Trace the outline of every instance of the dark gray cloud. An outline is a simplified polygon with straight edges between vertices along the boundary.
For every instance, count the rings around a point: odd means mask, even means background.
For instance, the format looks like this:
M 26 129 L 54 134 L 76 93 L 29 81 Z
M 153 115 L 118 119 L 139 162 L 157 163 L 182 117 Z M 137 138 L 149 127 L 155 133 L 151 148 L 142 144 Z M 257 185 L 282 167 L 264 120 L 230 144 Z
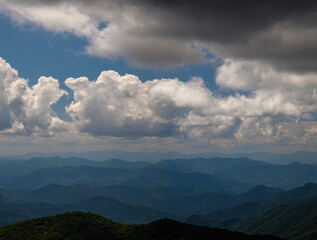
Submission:
M 54 31 L 70 31 L 81 37 L 86 37 L 90 43 L 86 50 L 90 54 L 105 57 L 125 57 L 133 64 L 140 66 L 159 67 L 172 67 L 189 63 L 202 62 L 204 58 L 203 48 L 223 58 L 238 58 L 256 60 L 263 60 L 273 63 L 276 67 L 290 71 L 317 71 L 317 45 L 315 39 L 317 39 L 317 2 L 307 0 L 301 1 L 269 0 L 265 1 L 243 0 L 238 1 L 230 0 L 191 1 L 187 0 L 105 0 L 79 1 L 71 0 L 67 1 L 59 0 L 19 0 L 11 1 L 3 0 L 2 7 L 18 13 L 20 17 Z M 58 19 L 65 18 L 65 21 L 58 21 L 51 17 L 46 19 L 42 17 L 44 11 L 55 12 Z M 46 6 L 59 6 L 59 8 L 42 9 L 42 14 L 38 14 L 39 9 L 33 7 Z M 107 23 L 108 29 L 98 29 L 99 22 Z M 64 15 L 58 15 L 57 13 L 65 10 Z M 60 24 L 64 22 L 69 24 Z
M 315 71 L 317 64 L 317 45 L 315 40 L 317 36 L 317 1 L 258 1 L 246 0 L 242 1 L 226 0 L 222 1 L 218 0 L 212 1 L 182 1 L 178 0 L 170 1 L 145 1 L 139 0 L 138 3 L 145 6 L 152 15 L 161 21 L 157 28 L 152 28 L 150 34 L 161 36 L 162 35 L 179 39 L 195 40 L 203 42 L 214 52 L 224 57 L 229 57 L 266 60 L 283 69 L 295 71 Z
M 152 0 L 148 1 L 138 0 L 138 4 L 146 7 L 148 11 L 155 12 L 154 17 L 161 18 L 162 22 L 161 28 L 161 33 L 165 33 L 174 36 L 191 37 L 209 41 L 220 41 L 226 43 L 234 42 L 247 39 L 256 33 L 269 28 L 274 24 L 278 22 L 282 22 L 291 20 L 297 22 L 299 21 L 305 24 L 312 24 L 316 26 L 313 22 L 303 22 L 307 16 L 316 11 L 317 1 L 283 1 L 279 0 L 275 1 L 270 0 L 266 1 L 262 1 L 244 0 L 240 1 L 228 0 L 217 0 L 205 1 L 201 0 L 195 1 L 183 1 L 179 0 L 165 1 Z

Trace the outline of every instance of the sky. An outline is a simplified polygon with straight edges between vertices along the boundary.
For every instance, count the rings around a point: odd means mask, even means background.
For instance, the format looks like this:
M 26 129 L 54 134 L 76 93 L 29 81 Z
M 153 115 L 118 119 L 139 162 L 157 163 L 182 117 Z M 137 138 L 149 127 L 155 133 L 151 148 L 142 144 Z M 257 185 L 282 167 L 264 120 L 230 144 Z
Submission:
M 218 151 L 226 153 L 264 151 L 274 152 L 317 151 L 317 1 L 303 1 L 203 0 L 89 0 L 0 0 L 0 155 L 17 154 L 28 152 L 61 152 L 107 150 L 179 152 L 190 153 Z

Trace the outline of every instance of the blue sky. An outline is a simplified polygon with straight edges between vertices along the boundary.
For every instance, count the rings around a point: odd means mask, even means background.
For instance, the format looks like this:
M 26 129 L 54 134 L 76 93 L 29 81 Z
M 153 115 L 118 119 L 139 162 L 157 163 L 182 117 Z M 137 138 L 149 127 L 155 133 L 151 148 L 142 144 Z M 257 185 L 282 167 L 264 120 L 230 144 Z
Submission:
M 314 36 L 317 32 L 317 25 L 310 21 L 314 15 L 315 3 L 307 1 L 301 9 L 291 5 L 286 8 L 280 1 L 257 8 L 258 14 L 254 15 L 254 6 L 247 5 L 247 0 L 240 3 L 245 15 L 230 11 L 230 1 L 222 6 L 202 1 L 170 4 L 138 1 L 124 5 L 112 0 L 105 1 L 95 0 L 88 6 L 82 1 L 11 1 L 0 0 L 0 44 L 2 97 L 0 101 L 0 151 L 4 154 L 33 151 L 53 152 L 59 151 L 105 150 L 206 152 L 211 151 L 233 152 L 258 151 L 289 152 L 299 150 L 315 150 L 317 141 L 317 82 L 315 54 L 317 50 Z M 268 18 L 263 18 L 272 6 L 277 10 Z M 254 24 L 250 26 L 244 16 L 253 16 Z M 13 75 L 16 69 L 19 76 Z
M 188 65 L 169 69 L 133 67 L 121 57 L 109 60 L 110 59 L 85 54 L 84 49 L 87 44 L 87 41 L 68 33 L 57 34 L 46 30 L 40 27 L 36 27 L 31 24 L 27 24 L 22 26 L 14 23 L 9 17 L 0 14 L 0 29 L 4 33 L 1 38 L 0 52 L 2 57 L 14 68 L 18 70 L 20 76 L 29 80 L 31 86 L 36 84 L 38 78 L 42 76 L 52 76 L 59 80 L 62 88 L 67 89 L 63 81 L 69 77 L 77 77 L 86 76 L 91 80 L 96 80 L 100 73 L 105 70 L 113 70 L 123 75 L 127 73 L 137 75 L 141 81 L 164 78 L 178 78 L 184 81 L 197 74 L 205 80 L 205 86 L 217 92 L 219 89 L 214 80 L 216 67 L 208 63 Z M 59 116 L 66 120 L 71 120 L 65 113 L 65 105 L 73 100 L 65 96 L 57 103 L 52 106 Z

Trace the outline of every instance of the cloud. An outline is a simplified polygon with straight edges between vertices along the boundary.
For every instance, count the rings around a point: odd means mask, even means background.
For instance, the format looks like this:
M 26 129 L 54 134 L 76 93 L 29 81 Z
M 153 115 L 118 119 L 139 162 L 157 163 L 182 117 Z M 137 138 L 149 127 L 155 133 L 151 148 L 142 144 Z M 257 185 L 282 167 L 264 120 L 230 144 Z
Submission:
M 77 125 L 79 131 L 88 133 L 95 136 L 132 137 L 168 137 L 198 139 L 208 141 L 215 139 L 230 139 L 237 142 L 252 141 L 256 138 L 259 142 L 263 141 L 270 142 L 278 141 L 282 138 L 281 127 L 283 125 L 284 132 L 292 132 L 288 127 L 300 126 L 312 118 L 311 113 L 316 112 L 317 99 L 316 95 L 317 83 L 315 75 L 307 74 L 302 75 L 285 73 L 276 71 L 270 66 L 246 62 L 227 60 L 224 65 L 220 67 L 217 76 L 217 83 L 223 87 L 227 87 L 225 79 L 233 79 L 237 78 L 239 81 L 234 88 L 251 91 L 248 95 L 238 94 L 226 96 L 216 96 L 205 86 L 203 79 L 195 77 L 184 83 L 178 79 L 160 79 L 150 80 L 142 83 L 137 76 L 127 74 L 122 76 L 113 71 L 103 71 L 96 81 L 90 81 L 85 77 L 75 79 L 70 77 L 65 83 L 74 93 L 74 100 L 66 109 Z M 277 78 L 290 84 L 288 85 L 277 82 L 273 87 L 269 81 L 275 82 Z M 306 134 L 301 131 L 302 138 Z M 245 67 L 235 67 L 241 65 Z
M 112 70 L 102 72 L 96 81 L 89 81 L 88 77 L 68 78 L 65 83 L 71 91 L 73 102 L 66 107 L 66 111 L 72 118 L 74 122 L 68 123 L 61 120 L 51 108 L 66 92 L 59 87 L 58 80 L 51 77 L 41 77 L 35 85 L 29 86 L 28 81 L 18 76 L 18 72 L 2 59 L 0 59 L 0 132 L 2 137 L 11 135 L 32 136 L 38 137 L 50 136 L 57 141 L 97 142 L 103 139 L 116 139 L 120 141 L 127 141 L 132 138 L 140 142 L 146 140 L 165 139 L 174 143 L 178 141 L 196 142 L 207 146 L 211 144 L 220 148 L 231 148 L 253 144 L 277 144 L 284 147 L 289 146 L 308 146 L 312 149 L 317 140 L 317 124 L 313 117 L 317 111 L 317 76 L 310 73 L 293 74 L 277 70 L 267 63 L 241 60 L 227 59 L 217 72 L 216 81 L 221 88 L 237 91 L 246 90 L 245 94 L 239 93 L 232 94 L 216 95 L 204 85 L 204 79 L 197 77 L 193 77 L 186 82 L 176 79 L 156 79 L 143 82 L 136 76 L 128 74 L 122 76 Z
M 254 143 L 278 143 L 286 145 L 306 144 L 310 145 L 317 140 L 313 130 L 317 125 L 312 119 L 317 110 L 317 100 L 316 96 L 317 86 L 317 74 L 313 73 L 292 73 L 278 70 L 270 64 L 260 61 L 255 61 L 228 59 L 217 69 L 216 83 L 225 90 L 247 91 L 247 95 L 236 94 L 235 96 L 229 96 L 223 104 L 223 109 L 227 109 L 230 115 L 240 116 L 240 124 L 234 133 L 234 137 L 241 142 L 248 142 L 251 138 Z
M 209 90 L 205 88 L 202 80 L 196 78 L 186 83 L 182 82 L 177 79 L 165 79 L 149 81 L 142 83 L 137 76 L 127 74 L 122 76 L 113 71 L 106 71 L 101 73 L 96 82 L 90 82 L 84 77 L 75 79 L 71 77 L 64 82 L 74 93 L 74 102 L 66 108 L 67 113 L 76 121 L 79 127 L 80 131 L 88 132 L 94 135 L 105 135 L 119 137 L 133 137 L 156 136 L 163 137 L 175 135 L 179 131 L 177 123 L 178 119 L 181 115 L 186 115 L 190 110 L 200 111 L 208 101 L 210 94 Z
M 220 1 L 216 0 L 210 1 L 181 1 L 177 0 L 165 1 L 153 1 L 137 0 L 131 1 L 115 0 L 74 1 L 52 0 L 43 1 L 35 0 L 0 0 L 0 11 L 8 15 L 17 22 L 22 24 L 26 22 L 33 23 L 53 32 L 71 32 L 79 37 L 87 39 L 88 43 L 86 50 L 88 54 L 104 57 L 124 57 L 132 64 L 143 67 L 160 67 L 169 68 L 190 63 L 200 63 L 206 60 L 206 50 L 225 59 L 230 58 L 239 58 L 269 62 L 280 69 L 296 72 L 315 72 L 317 68 L 317 46 L 315 42 L 317 35 L 317 2 L 312 0 L 296 1 L 288 1 L 286 5 L 282 0 L 261 2 L 248 0 L 238 1 L 230 0 Z
M 140 67 L 170 68 L 187 64 L 207 62 L 208 53 L 212 53 L 223 59 L 223 64 L 217 70 L 216 83 L 222 90 L 216 95 L 205 87 L 202 79 L 194 78 L 187 82 L 183 82 L 178 79 L 158 79 L 141 82 L 138 77 L 129 74 L 122 76 L 113 71 L 102 72 L 97 81 L 89 81 L 87 77 L 67 79 L 65 83 L 72 91 L 75 100 L 65 109 L 74 121 L 71 125 L 76 126 L 77 132 L 72 132 L 72 137 L 85 133 L 90 134 L 91 138 L 101 138 L 105 136 L 125 138 L 157 138 L 192 139 L 225 147 L 239 144 L 264 143 L 289 145 L 316 143 L 316 124 L 314 120 L 317 110 L 317 47 L 315 39 L 317 39 L 317 2 L 305 0 L 298 5 L 298 1 L 268 1 L 262 2 L 247 0 L 240 1 L 228 0 L 221 1 L 137 0 L 130 1 L 118 0 L 67 1 L 63 0 L 0 0 L 0 13 L 7 15 L 18 24 L 33 24 L 46 30 L 58 33 L 70 33 L 87 40 L 86 53 L 95 56 L 111 58 L 122 57 L 128 60 L 130 64 Z M 17 72 L 1 58 L 0 67 L 0 132 L 7 134 L 33 134 L 52 135 L 64 128 L 65 124 L 50 107 L 66 92 L 60 89 L 57 79 L 41 77 L 36 85 L 30 87 L 27 80 L 19 77 Z
M 60 89 L 58 80 L 51 77 L 43 77 L 39 78 L 38 83 L 31 87 L 28 85 L 28 81 L 18 76 L 18 72 L 9 65 L 4 59 L 0 58 L 0 128 L 1 133 L 8 134 L 18 134 L 27 135 L 31 134 L 50 135 L 62 127 L 62 122 L 51 109 L 51 105 L 57 102 L 62 95 L 66 94 L 66 92 Z
M 299 74 L 276 70 L 271 64 L 259 61 L 254 61 L 227 59 L 222 66 L 219 67 L 217 71 L 216 82 L 219 86 L 225 89 L 229 89 L 251 91 L 254 96 L 254 101 L 261 103 L 263 109 L 267 107 L 269 114 L 274 112 L 277 114 L 284 111 L 284 114 L 297 115 L 307 112 L 316 112 L 317 110 L 316 100 L 317 82 L 317 73 L 303 73 Z

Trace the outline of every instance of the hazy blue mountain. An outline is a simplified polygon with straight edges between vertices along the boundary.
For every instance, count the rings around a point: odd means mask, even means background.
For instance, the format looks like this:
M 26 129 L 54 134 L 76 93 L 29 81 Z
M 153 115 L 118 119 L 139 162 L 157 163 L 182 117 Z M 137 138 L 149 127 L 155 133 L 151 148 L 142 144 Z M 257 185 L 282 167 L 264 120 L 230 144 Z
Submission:
M 57 156 L 65 158 L 74 157 L 78 157 L 98 161 L 103 161 L 111 159 L 121 159 L 134 162 L 135 161 L 157 162 L 166 159 L 174 159 L 188 156 L 187 155 L 176 152 L 169 152 L 165 153 L 157 152 L 129 152 L 114 150 L 109 151 L 99 151 L 77 152 L 58 152 L 50 153 L 32 152 L 20 155 L 2 156 L 2 158 L 7 159 L 29 159 L 35 157 L 40 157 L 44 158 L 53 157 Z
M 167 199 L 162 201 L 157 204 L 160 210 L 183 216 L 188 216 L 192 214 L 205 214 L 210 212 L 235 206 L 239 205 L 246 202 L 251 202 L 256 201 L 265 202 L 275 198 L 285 191 L 275 188 L 264 186 L 257 186 L 244 193 L 236 195 L 225 193 L 211 193 L 203 194 L 195 196 L 189 196 L 174 198 Z M 270 206 L 274 206 L 271 203 Z
M 4 200 L 1 202 L 18 202 L 29 203 L 44 202 L 54 204 L 59 204 L 76 203 L 93 197 L 100 196 L 111 198 L 124 202 L 136 205 L 149 207 L 154 205 L 158 202 L 166 199 L 178 197 L 193 196 L 200 195 L 206 192 L 188 188 L 167 188 L 163 187 L 147 188 L 137 188 L 120 185 L 100 186 L 77 185 L 67 186 L 52 184 L 39 189 L 28 191 L 12 191 L 1 189 L 0 192 L 0 199 Z
M 144 223 L 166 217 L 177 218 L 173 215 L 149 208 L 137 206 L 121 202 L 113 199 L 102 197 L 94 197 L 78 203 L 70 204 L 59 204 L 37 203 L 30 204 L 22 203 L 0 203 L 0 225 L 8 224 L 37 217 L 72 211 L 85 211 L 97 213 L 113 220 L 122 222 L 123 223 Z
M 271 164 L 261 161 L 253 160 L 245 158 L 214 158 L 206 159 L 202 158 L 169 160 L 165 160 L 155 164 L 151 164 L 147 162 L 131 162 L 115 159 L 99 162 L 76 157 L 68 158 L 53 157 L 51 158 L 34 158 L 24 161 L 0 161 L 0 188 L 5 183 L 10 187 L 15 180 L 18 176 L 25 178 L 27 175 L 38 174 L 33 171 L 41 170 L 49 175 L 54 174 L 48 172 L 56 170 L 48 170 L 48 168 L 57 168 L 71 166 L 83 167 L 84 166 L 104 168 L 113 168 L 125 170 L 141 170 L 145 176 L 139 175 L 133 179 L 129 179 L 128 184 L 146 187 L 157 180 L 153 179 L 147 179 L 149 174 L 147 172 L 153 172 L 153 177 L 160 175 L 159 170 L 153 169 L 162 169 L 180 173 L 195 174 L 199 173 L 206 174 L 222 179 L 227 179 L 227 181 L 232 181 L 233 186 L 232 191 L 239 192 L 246 190 L 245 186 L 249 187 L 257 185 L 269 185 L 286 189 L 290 189 L 304 184 L 308 182 L 317 182 L 317 167 L 313 165 L 302 164 L 298 162 L 294 162 L 290 164 L 284 165 Z M 90 184 L 85 177 L 78 179 L 77 183 L 89 184 L 96 185 L 93 179 Z M 60 176 L 56 178 L 55 183 L 64 184 L 65 181 L 67 185 L 74 183 L 67 183 L 67 181 L 59 178 Z M 121 181 L 115 181 L 113 176 L 112 183 L 104 183 L 107 184 L 117 184 Z M 52 183 L 44 181 L 39 187 Z M 234 186 L 233 182 L 245 183 Z M 189 187 L 178 184 L 176 187 Z M 144 171 L 145 168 L 150 170 Z
M 64 212 L 71 211 L 83 211 L 96 213 L 105 216 L 110 219 L 124 223 L 146 223 L 154 220 L 168 217 L 171 218 L 177 218 L 169 213 L 164 213 L 164 212 L 144 207 L 137 206 L 121 202 L 113 199 L 102 197 L 95 197 L 90 199 L 85 200 L 85 201 L 74 204 L 63 205 L 62 207 L 65 208 Z
M 198 157 L 211 158 L 218 157 L 229 158 L 227 157 L 236 158 L 246 158 L 263 161 L 274 164 L 287 164 L 291 163 L 295 161 L 305 164 L 316 164 L 317 162 L 317 152 L 299 151 L 295 151 L 297 152 L 287 153 L 283 154 L 283 153 L 258 152 L 244 153 L 222 154 L 217 153 L 211 154 L 208 157 L 208 153 L 205 154 Z
M 96 165 L 95 166 L 111 168 L 131 169 L 142 168 L 150 167 L 153 165 L 148 162 L 140 161 L 138 161 L 132 162 L 124 160 L 118 159 L 108 159 L 110 160 L 103 161 Z
M 153 207 L 162 211 L 167 212 L 184 217 L 186 217 L 192 214 L 203 214 L 220 209 L 235 205 L 237 204 L 237 196 L 225 193 L 209 193 L 211 194 L 197 195 L 199 196 L 181 197 L 171 198 L 160 202 Z
M 236 195 L 225 193 L 206 193 L 192 189 L 172 188 L 136 188 L 118 185 L 114 186 L 89 186 L 85 185 L 67 186 L 51 185 L 38 189 L 30 191 L 16 191 L 0 190 L 0 195 L 3 200 L 0 209 L 3 209 L 2 216 L 6 222 L 8 218 L 17 219 L 13 216 L 28 216 L 33 217 L 65 211 L 81 210 L 97 212 L 106 216 L 105 209 L 117 202 L 147 207 L 161 213 L 166 212 L 173 215 L 176 218 L 184 218 L 191 215 L 187 220 L 187 222 L 200 225 L 206 225 L 214 227 L 230 227 L 234 224 L 249 217 L 260 215 L 270 208 L 279 204 L 284 200 L 286 202 L 302 201 L 304 197 L 317 197 L 317 184 L 306 184 L 306 185 L 289 191 L 263 186 L 258 186 L 244 193 Z M 129 218 L 125 217 L 119 221 L 131 220 L 138 211 L 130 211 Z M 111 199 L 105 206 L 100 199 Z M 37 202 L 54 203 L 58 205 L 42 204 L 38 204 Z M 39 215 L 31 215 L 39 210 Z M 193 215 L 192 214 L 207 214 L 202 216 Z M 34 204 L 26 204 L 25 201 L 31 202 Z M 118 221 L 120 215 L 116 212 Z M 116 216 L 111 216 L 114 220 Z M 151 216 L 156 215 L 152 212 Z M 255 200 L 260 202 L 251 202 Z M 91 199 L 94 199 L 93 204 Z
M 64 185 L 80 184 L 103 185 L 117 184 L 124 179 L 128 178 L 129 176 L 133 176 L 134 172 L 129 170 L 123 169 L 117 169 L 105 168 L 86 166 L 68 166 L 60 168 L 49 168 L 41 169 L 21 177 L 0 177 L 0 186 L 7 189 L 33 189 L 41 187 L 54 183 Z
M 101 196 L 115 199 L 124 202 L 141 206 L 144 206 L 186 217 L 194 213 L 198 214 L 202 214 L 240 204 L 240 203 L 254 201 L 255 199 L 264 201 L 275 198 L 279 192 L 283 191 L 279 189 L 261 186 L 256 187 L 242 194 L 238 195 L 223 193 L 212 193 L 188 188 L 152 187 L 148 188 L 130 187 L 121 185 L 101 186 L 90 186 L 84 185 L 64 186 L 53 184 L 42 188 L 30 191 L 15 191 L 1 190 L 0 194 L 4 197 L 5 201 L 14 202 L 32 202 L 30 203 L 43 202 L 56 204 L 71 203 L 75 203 L 97 196 Z
M 89 160 L 82 158 L 77 157 L 63 158 L 54 156 L 56 157 L 42 158 L 44 157 L 35 157 L 28 160 L 6 160 L 0 161 L 0 176 L 21 176 L 35 171 L 40 169 L 47 168 L 55 168 L 67 166 L 87 166 L 100 167 L 113 168 L 130 169 L 141 168 L 151 166 L 151 164 L 146 162 L 130 162 L 118 159 L 110 159 L 102 162 Z
M 317 184 L 315 183 L 308 183 L 303 186 L 295 188 L 277 195 L 273 200 L 273 201 L 278 203 L 283 202 L 288 202 L 286 203 L 292 202 L 296 202 L 301 201 L 304 199 L 312 199 L 317 198 Z
M 236 196 L 236 202 L 241 202 L 241 204 L 237 204 L 232 207 L 226 208 L 206 214 L 202 215 L 192 215 L 188 218 L 187 218 L 186 222 L 199 225 L 215 227 L 220 227 L 227 228 L 242 220 L 243 220 L 263 214 L 268 210 L 273 207 L 282 204 L 287 204 L 299 202 L 307 201 L 311 199 L 317 199 L 317 184 L 309 183 L 305 185 L 288 191 L 278 192 L 278 189 L 267 189 L 262 186 L 256 187 L 243 194 Z M 249 202 L 254 200 L 259 202 Z
M 225 179 L 229 179 L 247 183 L 251 183 L 255 185 L 267 185 L 286 189 L 290 189 L 304 184 L 310 182 L 317 182 L 317 167 L 311 165 L 295 162 L 285 165 L 270 164 L 262 161 L 258 161 L 245 158 L 212 158 L 208 159 L 200 158 L 194 159 L 187 159 L 167 160 L 159 162 L 154 166 L 165 169 L 171 169 L 184 172 L 199 172 Z
M 184 173 L 173 171 L 167 169 L 151 168 L 127 169 L 109 168 L 86 166 L 68 166 L 60 168 L 51 168 L 41 169 L 21 177 L 16 177 L 0 176 L 0 187 L 7 189 L 33 189 L 43 187 L 53 183 L 63 185 L 67 185 L 82 184 L 98 186 L 107 185 L 114 185 L 118 184 L 135 187 L 167 187 L 190 188 L 213 191 L 243 191 L 250 188 L 253 185 L 230 180 L 223 180 L 206 174 L 198 173 Z
M 198 239 L 203 240 L 207 239 L 220 240 L 271 240 L 280 238 L 269 236 L 251 236 L 236 232 L 231 232 L 227 230 L 202 227 L 181 223 L 173 220 L 167 219 L 158 220 L 154 222 L 144 225 L 124 225 L 110 220 L 96 214 L 79 212 L 74 212 L 70 213 L 60 214 L 53 216 L 35 219 L 5 226 L 0 228 L 0 239 L 13 240 L 19 239 L 22 240 L 31 239 L 35 240 L 50 239 L 64 239 L 75 240 L 79 239 L 86 240 L 90 239 L 99 240 L 103 239 L 112 240 L 120 240 L 124 239 L 131 240 L 163 240 L 196 240 Z
M 180 158 L 184 159 L 199 158 L 214 158 L 218 157 L 227 158 L 248 158 L 252 159 L 265 161 L 270 163 L 279 164 L 287 164 L 296 161 L 303 163 L 310 164 L 317 164 L 317 152 L 298 151 L 291 153 L 283 154 L 264 152 L 242 153 L 238 153 L 228 154 L 216 152 L 199 153 L 191 154 L 185 154 L 177 152 L 168 152 L 164 153 L 158 152 L 129 152 L 113 150 L 108 151 L 100 151 L 78 152 L 63 152 L 47 153 L 33 152 L 20 155 L 2 156 L 2 158 L 7 159 L 29 159 L 35 157 L 52 157 L 57 156 L 66 158 L 73 157 L 77 157 L 89 159 L 91 160 L 102 161 L 110 159 L 121 159 L 129 161 L 135 161 L 158 162 L 167 159 L 176 159 Z
M 229 228 L 233 225 L 242 220 L 248 219 L 248 218 L 257 216 L 272 208 L 275 204 L 271 203 L 255 202 L 247 202 L 231 207 L 215 211 L 205 215 L 191 214 L 185 221 L 186 223 L 204 226 L 222 228 Z
M 256 152 L 248 154 L 241 154 L 241 157 L 245 157 L 264 161 L 271 163 L 278 164 L 288 164 L 295 161 L 305 164 L 316 164 L 317 162 L 317 152 L 298 151 L 296 152 L 284 154 L 275 153 L 263 152 Z
M 243 201 L 247 202 L 248 201 L 258 201 L 262 202 L 271 200 L 279 196 L 281 196 L 281 194 L 285 192 L 283 189 L 270 187 L 268 186 L 260 185 L 251 189 L 244 193 L 239 195 L 239 198 Z
M 150 187 L 154 186 L 173 187 L 190 188 L 202 190 L 207 190 L 215 192 L 241 192 L 247 190 L 254 185 L 246 183 L 241 183 L 237 181 L 233 180 L 226 180 L 212 176 L 207 174 L 203 174 L 198 172 L 192 172 L 184 173 L 167 169 L 151 168 L 147 168 L 138 170 L 138 174 L 134 177 L 128 179 L 121 184 L 129 186 L 140 187 Z
M 24 175 L 43 168 L 57 167 L 61 167 L 67 165 L 79 166 L 82 165 L 93 165 L 95 161 L 86 160 L 88 159 L 76 158 L 75 157 L 64 159 L 65 158 L 56 157 L 53 157 L 49 158 L 32 158 L 28 160 L 10 160 L 0 161 L 0 175 L 3 176 L 19 176 Z
M 18 197 L 11 191 L 9 191 L 5 189 L 0 189 L 0 203 L 7 202 L 12 202 L 21 201 L 16 199 L 18 199 Z

